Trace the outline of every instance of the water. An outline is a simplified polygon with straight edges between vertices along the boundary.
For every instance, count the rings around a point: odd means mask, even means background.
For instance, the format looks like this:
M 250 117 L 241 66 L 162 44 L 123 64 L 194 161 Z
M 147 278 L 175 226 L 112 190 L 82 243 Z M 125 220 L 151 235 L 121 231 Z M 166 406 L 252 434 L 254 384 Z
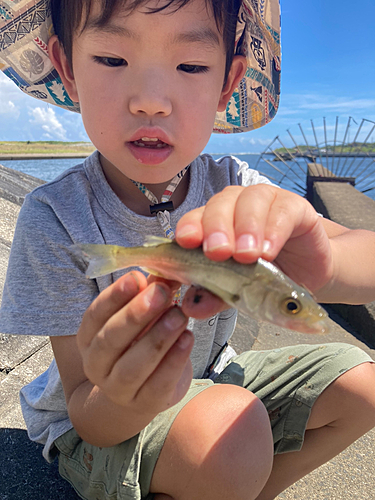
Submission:
M 322 157 L 316 160 L 318 171 L 320 162 L 322 166 L 338 177 L 350 178 L 354 179 L 356 189 L 375 201 L 375 163 L 374 158 L 351 158 L 347 157 L 333 158 Z M 307 164 L 311 161 L 303 158 L 296 159 L 293 161 L 281 161 L 273 162 L 273 155 L 264 155 L 256 165 L 257 170 L 264 173 L 271 181 L 282 186 L 284 188 L 298 193 L 304 196 L 306 189 Z
M 306 181 L 307 160 L 300 158 L 295 161 L 277 162 L 272 162 L 273 156 L 269 155 L 263 157 L 264 159 L 259 160 L 260 154 L 254 154 L 232 153 L 241 160 L 247 162 L 251 168 L 257 168 L 258 171 L 269 178 L 273 183 L 280 184 L 284 188 L 305 195 Z M 369 190 L 364 194 L 375 200 L 375 163 L 373 158 L 345 158 L 335 159 L 322 157 L 322 164 L 338 175 L 349 177 L 356 177 L 356 187 L 361 191 Z M 3 165 L 13 169 L 18 170 L 46 181 L 51 181 L 67 169 L 82 162 L 82 159 L 70 159 L 36 160 L 23 160 L 1 161 Z M 212 154 L 216 159 L 224 154 Z
M 83 159 L 65 158 L 67 159 L 44 159 L 38 160 L 34 159 L 30 160 L 1 160 L 0 163 L 4 166 L 12 169 L 17 170 L 40 179 L 48 182 L 52 180 L 69 168 L 83 162 Z
M 273 161 L 274 155 L 263 155 L 261 159 L 259 154 L 233 154 L 240 159 L 247 162 L 251 168 L 256 168 L 259 172 L 267 177 L 273 182 L 284 188 L 299 194 L 305 197 L 307 165 L 311 160 L 299 158 L 294 161 Z M 328 169 L 337 176 L 346 177 L 355 177 L 355 187 L 367 196 L 375 200 L 375 163 L 374 158 L 329 158 L 323 157 L 317 159 L 317 163 L 321 163 L 324 167 Z

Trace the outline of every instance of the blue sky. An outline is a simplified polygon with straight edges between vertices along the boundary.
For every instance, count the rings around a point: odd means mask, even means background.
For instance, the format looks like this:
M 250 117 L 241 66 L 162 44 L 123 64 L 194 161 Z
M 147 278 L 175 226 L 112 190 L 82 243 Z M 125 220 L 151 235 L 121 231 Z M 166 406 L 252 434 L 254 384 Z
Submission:
M 282 18 L 282 76 L 280 108 L 274 120 L 266 126 L 256 131 L 228 136 L 213 134 L 206 148 L 207 152 L 262 152 L 277 135 L 288 147 L 291 143 L 287 130 L 288 128 L 299 144 L 304 142 L 298 126 L 300 122 L 309 142 L 314 142 L 310 120 L 312 119 L 319 142 L 324 141 L 323 116 L 326 120 L 327 139 L 333 140 L 337 115 L 339 117 L 338 140 L 343 138 L 349 116 L 353 117 L 359 126 L 362 118 L 375 121 L 375 61 L 372 35 L 375 31 L 375 2 L 371 0 L 352 2 L 348 0 L 281 0 Z M 82 141 L 88 140 L 79 115 L 46 105 L 25 95 L 0 72 L 0 140 L 59 140 Z M 364 139 L 373 124 L 366 121 L 358 140 Z M 352 139 L 357 128 L 353 121 L 350 131 Z

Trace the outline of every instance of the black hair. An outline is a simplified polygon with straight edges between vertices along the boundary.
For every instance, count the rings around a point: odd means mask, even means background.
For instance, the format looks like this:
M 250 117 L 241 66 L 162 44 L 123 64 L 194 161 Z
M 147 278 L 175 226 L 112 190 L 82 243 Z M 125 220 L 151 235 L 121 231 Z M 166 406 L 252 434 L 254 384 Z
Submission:
M 92 6 L 94 0 L 50 0 L 51 4 L 52 20 L 55 33 L 58 37 L 67 57 L 71 70 L 72 68 L 72 50 L 73 36 L 82 25 L 81 33 L 83 32 L 88 21 Z M 213 14 L 219 31 L 222 35 L 226 51 L 226 65 L 225 69 L 224 86 L 232 63 L 234 53 L 235 37 L 238 12 L 241 4 L 241 0 L 205 0 L 207 8 L 211 10 Z M 148 3 L 148 0 L 101 0 L 101 16 L 97 19 L 96 24 L 99 27 L 105 26 L 113 15 L 122 8 L 130 13 L 136 9 Z M 147 13 L 151 14 L 162 11 L 171 7 L 176 11 L 188 4 L 192 0 L 167 0 L 159 7 L 149 8 Z

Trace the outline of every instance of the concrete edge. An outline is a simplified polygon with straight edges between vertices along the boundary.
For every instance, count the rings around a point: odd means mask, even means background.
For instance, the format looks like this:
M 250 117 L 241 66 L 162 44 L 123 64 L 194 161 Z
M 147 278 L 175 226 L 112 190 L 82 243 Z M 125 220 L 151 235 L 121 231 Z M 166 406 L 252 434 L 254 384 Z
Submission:
M 313 196 L 312 203 L 315 209 L 325 217 L 335 222 L 351 229 L 366 229 L 371 231 L 375 231 L 375 201 L 360 192 L 350 184 L 330 182 L 331 183 L 315 182 L 313 186 Z M 375 302 L 363 305 L 331 304 L 329 305 L 361 335 L 363 339 L 371 345 L 375 345 Z

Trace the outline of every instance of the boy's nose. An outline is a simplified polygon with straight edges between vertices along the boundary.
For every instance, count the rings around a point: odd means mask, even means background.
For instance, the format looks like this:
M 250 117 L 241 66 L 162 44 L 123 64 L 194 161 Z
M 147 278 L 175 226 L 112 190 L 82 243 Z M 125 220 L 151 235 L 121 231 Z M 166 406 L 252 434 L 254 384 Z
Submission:
M 145 114 L 149 116 L 158 115 L 168 116 L 172 110 L 172 105 L 171 101 L 167 95 L 166 88 L 161 82 L 156 82 L 148 78 L 143 80 L 142 83 L 137 89 L 129 101 L 129 109 L 132 114 Z

